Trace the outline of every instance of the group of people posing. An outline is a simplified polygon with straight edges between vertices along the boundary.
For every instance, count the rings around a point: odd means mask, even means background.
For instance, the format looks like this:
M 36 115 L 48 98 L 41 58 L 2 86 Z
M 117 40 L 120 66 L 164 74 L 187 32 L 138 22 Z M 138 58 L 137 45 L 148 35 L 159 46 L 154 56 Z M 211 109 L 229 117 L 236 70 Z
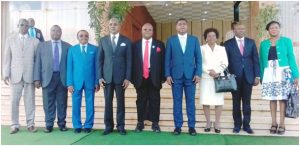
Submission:
M 119 33 L 121 25 L 117 18 L 111 18 L 108 25 L 110 34 L 101 38 L 97 47 L 89 43 L 89 33 L 85 30 L 78 31 L 77 36 L 79 43 L 73 46 L 61 39 L 62 29 L 57 25 L 52 26 L 50 32 L 51 40 L 43 42 L 37 39 L 37 31 L 30 32 L 28 19 L 20 19 L 18 25 L 19 33 L 8 37 L 5 46 L 3 65 L 3 71 L 4 83 L 11 86 L 11 134 L 17 133 L 19 129 L 19 103 L 23 92 L 27 126 L 29 132 L 37 132 L 34 124 L 35 112 L 35 88 L 42 88 L 43 104 L 45 115 L 45 128 L 44 132 L 48 133 L 53 131 L 54 122 L 57 114 L 57 125 L 61 131 L 67 131 L 66 122 L 66 116 L 68 91 L 72 96 L 72 122 L 75 134 L 83 131 L 87 133 L 91 132 L 94 124 L 94 94 L 102 87 L 104 91 L 105 103 L 104 120 L 105 128 L 102 135 L 107 135 L 113 132 L 115 124 L 113 116 L 113 95 L 117 98 L 116 129 L 122 135 L 126 135 L 125 124 L 125 91 L 131 82 L 136 90 L 137 123 L 135 131 L 140 133 L 144 128 L 145 119 L 152 121 L 152 130 L 157 133 L 162 132 L 159 125 L 160 111 L 160 90 L 165 81 L 171 86 L 173 99 L 174 135 L 180 135 L 183 124 L 182 101 L 184 91 L 186 101 L 186 111 L 188 119 L 188 133 L 194 137 L 197 133 L 195 127 L 196 120 L 195 113 L 195 97 L 196 85 L 200 82 L 200 104 L 202 104 L 206 120 L 204 131 L 209 133 L 213 125 L 215 133 L 221 133 L 220 119 L 224 100 L 224 93 L 215 93 L 214 79 L 220 76 L 226 68 L 236 76 L 237 90 L 232 92 L 233 108 L 232 112 L 234 123 L 233 133 L 239 133 L 242 127 L 249 135 L 254 133 L 250 126 L 251 116 L 251 99 L 252 87 L 262 83 L 262 98 L 270 101 L 270 106 L 272 121 L 270 133 L 284 134 L 285 130 L 284 116 L 285 104 L 288 94 L 285 89 L 289 85 L 294 84 L 298 86 L 299 75 L 296 63 L 292 42 L 289 38 L 280 35 L 280 23 L 273 20 L 265 27 L 271 37 L 261 42 L 259 54 L 254 40 L 245 37 L 245 26 L 239 22 L 235 22 L 233 26 L 234 37 L 226 41 L 222 47 L 216 43 L 220 33 L 214 28 L 209 28 L 204 31 L 205 44 L 201 46 L 198 38 L 187 33 L 188 23 L 185 18 L 181 18 L 176 21 L 176 29 L 178 34 L 172 36 L 167 40 L 165 48 L 164 43 L 153 38 L 153 27 L 150 23 L 146 23 L 141 27 L 142 38 L 135 43 L 131 43 L 130 39 Z M 86 112 L 86 118 L 84 123 L 81 122 L 81 108 L 83 91 L 85 96 Z M 215 106 L 215 122 L 212 124 L 210 116 L 210 106 Z M 280 109 L 280 124 L 276 122 L 277 101 L 279 101 Z

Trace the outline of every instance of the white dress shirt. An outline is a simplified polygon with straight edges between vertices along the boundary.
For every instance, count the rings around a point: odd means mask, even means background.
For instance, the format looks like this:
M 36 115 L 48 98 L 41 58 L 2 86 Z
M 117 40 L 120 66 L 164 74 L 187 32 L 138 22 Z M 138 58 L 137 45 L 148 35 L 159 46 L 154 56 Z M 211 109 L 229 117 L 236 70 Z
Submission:
M 150 58 L 151 54 L 152 42 L 152 38 L 151 38 L 147 41 L 149 41 L 148 46 L 149 47 L 148 50 L 148 66 L 149 64 L 148 68 L 150 68 Z M 143 60 L 144 62 L 144 58 L 146 46 L 146 39 L 143 38 L 142 41 L 142 52 Z
M 52 49 L 53 57 L 54 59 L 54 55 L 55 47 L 56 43 L 53 42 L 59 42 L 57 43 L 59 50 L 59 64 L 61 60 L 62 49 L 62 45 L 61 40 L 56 40 L 58 41 L 52 40 L 51 39 L 52 45 Z
M 110 40 L 113 40 L 113 35 L 115 36 L 115 39 L 114 39 L 116 47 L 117 47 L 118 37 L 119 39 L 119 33 L 116 34 L 110 34 Z
M 245 43 L 244 42 L 244 37 L 240 38 L 239 38 L 235 36 L 236 41 L 238 45 L 238 48 L 240 48 L 240 41 L 241 39 L 243 43 L 243 47 Z
M 183 35 L 178 34 L 179 39 L 180 43 L 183 53 L 184 53 L 186 49 L 187 37 L 187 33 Z
M 80 44 L 81 52 L 85 51 L 86 53 L 87 51 L 87 44 Z M 83 51 L 83 46 L 85 46 L 84 50 Z

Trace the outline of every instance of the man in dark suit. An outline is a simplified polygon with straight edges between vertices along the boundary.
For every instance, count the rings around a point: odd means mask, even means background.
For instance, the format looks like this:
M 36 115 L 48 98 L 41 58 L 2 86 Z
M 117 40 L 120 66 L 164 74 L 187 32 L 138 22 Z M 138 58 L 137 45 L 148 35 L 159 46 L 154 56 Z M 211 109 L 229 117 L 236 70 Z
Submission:
M 83 127 L 84 133 L 90 133 L 92 129 L 94 122 L 94 98 L 95 92 L 98 92 L 100 88 L 98 82 L 97 74 L 99 73 L 98 66 L 98 48 L 92 44 L 88 43 L 89 37 L 89 33 L 85 30 L 81 30 L 77 33 L 77 37 L 79 44 L 73 46 L 68 50 L 67 65 L 67 82 L 68 90 L 72 95 L 72 120 L 74 131 L 74 133 L 80 133 Z M 81 120 L 81 112 L 82 98 L 83 90 L 85 95 L 86 113 L 86 119 L 83 126 Z
M 125 91 L 129 84 L 131 79 L 132 59 L 131 42 L 128 38 L 124 36 L 119 33 L 120 27 L 120 21 L 116 18 L 111 18 L 109 21 L 109 28 L 110 34 L 100 39 L 99 44 L 99 56 L 100 60 L 99 67 L 100 72 L 99 73 L 99 82 L 101 86 L 105 86 L 104 88 L 105 104 L 105 112 L 104 117 L 105 129 L 102 135 L 106 135 L 112 132 L 114 127 L 112 103 L 113 99 L 114 91 L 116 92 L 117 104 L 117 112 L 116 116 L 117 122 L 117 128 L 118 132 L 122 135 L 126 135 L 126 131 L 124 127 L 125 125 L 125 99 L 124 95 Z
M 50 30 L 51 40 L 38 44 L 37 53 L 34 65 L 34 83 L 36 88 L 40 88 L 42 85 L 43 100 L 43 104 L 45 115 L 46 128 L 43 132 L 48 133 L 52 132 L 55 118 L 56 114 L 56 107 L 57 109 L 57 116 L 58 120 L 57 123 L 60 131 L 67 131 L 65 117 L 66 119 L 67 103 L 67 95 L 66 78 L 67 58 L 67 54 L 68 50 L 71 46 L 70 44 L 61 40 L 62 31 L 59 25 L 53 25 Z
M 144 128 L 144 121 L 148 110 L 150 115 L 150 119 L 152 122 L 152 127 L 153 131 L 159 133 L 160 131 L 159 123 L 160 107 L 160 90 L 162 87 L 162 83 L 165 81 L 163 72 L 164 70 L 164 54 L 165 48 L 163 43 L 157 40 L 152 38 L 153 34 L 153 26 L 149 23 L 145 23 L 142 28 L 142 34 L 143 38 L 134 43 L 133 48 L 133 59 L 132 80 L 135 87 L 137 95 L 137 99 L 136 103 L 138 116 L 138 122 L 136 128 L 136 132 L 141 132 Z
M 234 126 L 233 133 L 239 133 L 239 132 L 243 124 L 243 130 L 250 134 L 254 133 L 250 126 L 251 114 L 251 97 L 253 84 L 255 86 L 259 84 L 259 79 L 260 73 L 258 55 L 257 48 L 254 40 L 245 37 L 245 26 L 238 22 L 234 28 L 235 37 L 226 41 L 224 45 L 227 53 L 229 63 L 228 68 L 230 72 L 236 76 L 237 86 L 238 87 L 237 91 L 232 92 L 233 108 L 233 112 Z M 241 108 L 241 100 L 242 101 L 243 117 L 242 121 Z
M 29 18 L 28 21 L 29 23 L 28 34 L 30 37 L 37 38 L 40 42 L 44 42 L 44 38 L 42 33 L 40 29 L 34 27 L 35 25 L 35 20 L 33 18 Z
M 181 132 L 181 128 L 183 124 L 182 106 L 182 102 L 183 90 L 185 91 L 186 105 L 188 120 L 189 134 L 193 136 L 197 135 L 195 128 L 195 94 L 196 84 L 200 81 L 200 77 L 202 72 L 202 60 L 201 55 L 200 44 L 198 38 L 194 36 L 187 34 L 187 21 L 185 18 L 181 18 L 176 21 L 176 29 L 178 34 L 170 37 L 167 41 L 166 53 L 165 58 L 165 76 L 167 79 L 167 83 L 172 86 L 173 102 L 173 112 L 175 128 L 173 134 L 178 136 Z

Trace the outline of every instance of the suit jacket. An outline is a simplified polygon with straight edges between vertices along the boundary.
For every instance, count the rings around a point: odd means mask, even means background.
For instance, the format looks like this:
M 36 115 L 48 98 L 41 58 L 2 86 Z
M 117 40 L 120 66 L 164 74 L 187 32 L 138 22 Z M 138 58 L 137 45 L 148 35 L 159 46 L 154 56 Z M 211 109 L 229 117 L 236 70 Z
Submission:
M 245 37 L 244 40 L 244 52 L 242 56 L 241 54 L 238 45 L 237 41 L 236 41 L 235 37 L 225 42 L 224 44 L 228 58 L 229 65 L 228 66 L 229 71 L 234 74 L 238 77 L 242 75 L 243 71 L 245 73 L 246 79 L 249 84 L 253 84 L 255 79 L 255 77 L 259 77 L 260 75 L 259 62 L 257 48 L 255 43 L 254 40 Z
M 210 76 L 209 73 L 211 69 L 215 70 L 216 73 L 223 73 L 223 71 L 227 68 L 228 64 L 228 61 L 226 53 L 225 47 L 215 44 L 214 50 L 212 51 L 208 44 L 204 44 L 206 45 L 201 46 L 202 64 L 202 78 L 212 78 L 210 79 L 214 78 Z
M 53 72 L 53 51 L 52 42 L 51 40 L 49 41 L 43 42 L 38 45 L 36 60 L 34 66 L 34 81 L 41 81 L 42 87 L 47 87 L 50 82 L 52 78 Z M 68 49 L 72 46 L 68 43 L 63 41 L 61 41 L 61 50 L 60 69 L 60 79 L 63 85 L 66 86 L 66 78 L 67 60 L 67 55 Z
M 183 53 L 178 36 L 179 35 L 172 35 L 167 41 L 165 60 L 165 77 L 171 76 L 172 78 L 177 79 L 181 79 L 183 76 L 188 79 L 192 79 L 195 75 L 201 77 L 202 69 L 202 60 L 199 41 L 197 37 L 191 35 L 187 35 L 187 41 L 186 46 L 185 53 Z
M 13 35 L 7 38 L 5 46 L 3 65 L 3 78 L 8 77 L 11 79 L 11 83 L 16 83 L 20 82 L 22 78 L 27 83 L 33 83 L 33 73 L 35 58 L 37 48 L 39 41 L 35 38 L 31 38 L 29 37 L 24 40 L 24 48 L 22 48 L 22 43 L 19 34 L 13 34 Z
M 100 60 L 99 67 L 100 72 L 99 73 L 99 79 L 103 78 L 106 82 L 108 84 L 112 82 L 112 78 L 114 82 L 114 84 L 122 84 L 125 79 L 129 80 L 130 81 L 131 80 L 132 60 L 132 54 L 131 41 L 126 37 L 120 34 L 118 40 L 117 45 L 114 53 L 113 51 L 110 34 L 100 39 L 99 44 L 99 56 Z
M 40 29 L 34 27 L 36 33 L 36 37 L 40 42 L 44 42 L 44 38 L 42 33 Z M 29 31 L 28 34 L 29 36 Z
M 153 85 L 157 88 L 161 89 L 162 85 L 162 82 L 165 80 L 164 75 L 164 59 L 165 47 L 163 43 L 157 40 L 153 39 L 152 40 L 152 44 L 151 44 L 149 49 L 151 49 L 150 60 L 150 74 L 152 81 Z M 133 51 L 132 49 L 133 57 L 132 78 L 132 82 L 137 89 L 141 86 L 143 77 L 143 54 L 144 56 L 142 49 L 142 40 L 139 40 L 133 44 Z
M 276 48 L 279 66 L 290 66 L 290 70 L 291 68 L 293 78 L 299 78 L 299 73 L 295 58 L 294 51 L 293 47 L 292 40 L 286 37 L 281 36 L 279 40 L 276 43 Z M 268 67 L 268 57 L 271 44 L 270 40 L 269 39 L 265 39 L 267 40 L 262 41 L 260 45 L 260 64 L 261 76 L 261 80 L 263 79 L 264 69 L 266 67 Z
M 98 49 L 96 46 L 89 44 L 87 46 L 87 50 L 86 54 L 81 51 L 81 48 L 79 44 L 75 45 L 68 49 L 67 66 L 67 86 L 73 86 L 75 90 L 79 90 L 82 89 L 84 83 L 87 89 L 94 89 L 97 84 L 98 86 L 98 80 L 97 76 L 98 68 L 98 58 L 97 53 L 98 55 Z

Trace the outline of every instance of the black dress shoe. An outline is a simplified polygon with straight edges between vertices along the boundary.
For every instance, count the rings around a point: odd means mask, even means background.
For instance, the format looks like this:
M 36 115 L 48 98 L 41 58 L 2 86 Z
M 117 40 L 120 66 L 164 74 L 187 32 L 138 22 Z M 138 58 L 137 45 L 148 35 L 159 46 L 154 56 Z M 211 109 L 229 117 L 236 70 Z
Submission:
M 90 133 L 92 130 L 92 128 L 84 128 L 84 132 L 86 133 Z
M 144 123 L 140 122 L 138 122 L 136 128 L 135 127 L 135 132 L 139 133 L 139 132 L 143 131 L 144 127 Z
M 242 129 L 249 134 L 254 134 L 254 131 L 250 128 L 246 128 L 248 129 Z
M 124 128 L 120 128 L 119 130 L 118 128 L 118 132 L 122 135 L 126 135 L 127 133 L 125 129 Z
M 189 134 L 192 136 L 196 136 L 197 134 L 195 128 L 189 128 Z
M 234 129 L 233 127 L 233 133 L 239 133 L 240 132 L 240 128 L 235 127 Z
M 174 129 L 173 134 L 174 135 L 180 135 L 181 133 L 181 128 L 178 128 L 178 127 Z
M 160 128 L 158 124 L 152 124 L 152 128 L 153 132 L 160 133 L 161 132 Z
M 81 128 L 76 128 L 75 130 L 74 128 L 74 133 L 77 133 L 75 134 L 80 133 L 81 133 Z
M 220 133 L 222 131 L 219 129 L 215 129 L 217 128 L 214 129 L 215 133 Z
M 19 130 L 19 128 L 12 128 L 10 132 L 10 134 L 14 134 L 18 132 Z
M 62 126 L 58 129 L 63 132 L 67 131 L 69 130 L 65 127 L 67 126 Z
M 49 127 L 51 126 L 47 127 L 44 129 L 44 133 L 49 133 L 53 131 L 53 127 Z
M 34 126 L 30 126 L 32 127 L 27 128 L 28 131 L 32 133 L 38 132 L 37 131 L 37 130 Z
M 211 127 L 207 128 L 205 128 L 204 131 L 206 132 L 210 132 L 211 131 Z
M 111 133 L 112 131 L 113 133 L 113 129 L 105 129 L 102 134 L 103 135 L 107 135 Z

